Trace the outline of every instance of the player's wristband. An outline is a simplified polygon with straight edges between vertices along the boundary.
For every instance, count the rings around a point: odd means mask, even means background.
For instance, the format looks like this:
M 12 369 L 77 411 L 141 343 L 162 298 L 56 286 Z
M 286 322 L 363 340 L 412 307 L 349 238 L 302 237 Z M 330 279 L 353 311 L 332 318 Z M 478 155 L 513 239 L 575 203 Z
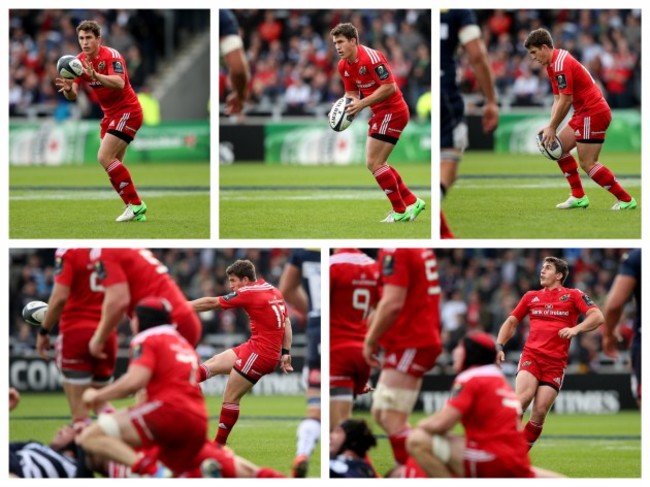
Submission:
M 281 351 L 281 355 L 290 355 L 290 350 L 285 348 L 282 348 Z
M 504 350 L 504 345 L 499 343 L 497 343 L 496 346 L 498 352 L 503 352 Z
M 47 329 L 41 326 L 38 331 L 38 334 L 42 336 L 46 336 L 50 334 L 50 330 Z

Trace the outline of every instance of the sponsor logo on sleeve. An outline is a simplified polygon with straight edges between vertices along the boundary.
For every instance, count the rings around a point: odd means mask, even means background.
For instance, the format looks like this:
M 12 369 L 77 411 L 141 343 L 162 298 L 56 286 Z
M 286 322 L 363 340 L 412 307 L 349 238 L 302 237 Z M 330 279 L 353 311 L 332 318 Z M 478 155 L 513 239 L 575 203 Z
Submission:
M 389 72 L 383 64 L 381 64 L 375 68 L 375 71 L 377 75 L 380 80 L 384 80 L 388 78 L 390 74 Z
M 56 257 L 55 262 L 55 268 L 54 273 L 55 275 L 59 275 L 62 272 L 63 268 L 63 259 L 60 257 Z
M 95 271 L 99 279 L 105 279 L 106 277 L 106 273 L 105 268 L 102 261 L 97 261 L 95 264 Z
M 123 64 L 119 61 L 114 61 L 112 62 L 113 66 L 113 70 L 115 73 L 122 74 L 124 73 L 124 68 Z
M 383 275 L 388 276 L 392 275 L 394 272 L 394 260 L 393 255 L 385 255 L 383 259 L 382 265 L 382 269 Z
M 559 89 L 566 89 L 567 87 L 567 83 L 566 76 L 562 74 L 558 74 L 560 75 L 556 75 L 556 80 L 558 84 Z
M 233 299 L 238 296 L 237 292 L 233 292 L 235 291 L 232 292 L 224 296 L 223 295 L 223 299 L 226 301 L 229 301 Z
M 583 301 L 588 305 L 586 306 L 593 306 L 594 304 L 593 300 L 586 294 L 583 294 L 582 297 Z

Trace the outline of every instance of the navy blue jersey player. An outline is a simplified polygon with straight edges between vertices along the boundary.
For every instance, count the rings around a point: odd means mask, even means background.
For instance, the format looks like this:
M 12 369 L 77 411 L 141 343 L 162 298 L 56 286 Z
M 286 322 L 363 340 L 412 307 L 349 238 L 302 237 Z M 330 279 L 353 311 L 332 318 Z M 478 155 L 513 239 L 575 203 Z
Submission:
M 464 122 L 464 103 L 456 79 L 456 54 L 459 46 L 462 46 L 469 60 L 485 98 L 482 121 L 484 132 L 492 132 L 498 124 L 498 109 L 494 78 L 489 65 L 486 48 L 481 38 L 481 33 L 474 14 L 471 10 L 441 10 L 440 34 L 441 38 L 441 87 L 440 94 L 441 124 L 441 199 L 455 182 L 457 174 L 457 167 L 463 152 L 468 146 L 467 126 Z M 447 227 L 441 212 L 441 238 L 453 238 L 451 231 Z
M 614 357 L 618 357 L 617 346 L 618 341 L 615 331 L 623 312 L 624 307 L 631 297 L 634 297 L 635 310 L 634 315 L 634 335 L 630 350 L 632 366 L 632 392 L 640 408 L 641 402 L 641 249 L 634 249 L 623 257 L 618 273 L 608 293 L 605 308 L 605 329 L 603 335 L 603 349 L 606 354 Z
M 376 474 L 373 468 L 367 460 L 368 450 L 377 445 L 377 440 L 364 419 L 349 418 L 333 426 L 330 436 L 330 478 L 375 478 Z
M 283 295 L 286 302 L 301 310 L 308 318 L 306 331 L 307 335 L 307 360 L 308 376 L 307 399 L 307 416 L 299 425 L 297 432 L 297 450 L 292 469 L 292 476 L 297 477 L 306 477 L 309 459 L 320 437 L 320 369 L 321 365 L 320 356 L 321 285 L 321 261 L 320 250 L 302 249 L 297 249 L 292 251 L 289 259 L 283 271 L 278 288 Z

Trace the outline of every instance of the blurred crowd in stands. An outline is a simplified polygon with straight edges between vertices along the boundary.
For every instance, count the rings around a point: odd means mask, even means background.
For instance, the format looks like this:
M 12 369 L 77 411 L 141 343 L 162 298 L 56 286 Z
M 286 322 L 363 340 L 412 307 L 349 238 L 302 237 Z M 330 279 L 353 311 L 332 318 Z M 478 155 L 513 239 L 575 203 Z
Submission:
M 147 78 L 159 68 L 163 61 L 171 56 L 187 37 L 201 25 L 207 29 L 209 22 L 204 10 L 97 10 L 93 9 L 55 10 L 28 10 L 10 9 L 9 14 L 9 109 L 11 117 L 53 115 L 59 120 L 70 116 L 70 105 L 56 90 L 53 80 L 57 77 L 56 62 L 60 56 L 66 54 L 77 55 L 80 51 L 75 27 L 83 20 L 95 20 L 102 26 L 102 45 L 117 49 L 125 59 L 130 81 L 137 93 L 147 86 Z M 102 112 L 95 103 L 90 103 L 84 114 L 87 118 L 102 118 Z M 89 90 L 84 90 L 88 99 L 93 100 L 95 95 Z
M 277 286 L 282 271 L 290 253 L 290 249 L 151 249 L 158 259 L 167 266 L 170 274 L 190 300 L 205 296 L 220 296 L 230 293 L 225 269 L 237 259 L 250 259 L 257 269 L 257 277 Z M 24 305 L 33 300 L 48 301 L 52 289 L 54 276 L 54 249 L 12 249 L 10 267 L 10 300 L 9 319 L 10 347 L 13 354 L 29 353 L 34 350 L 37 328 L 22 321 L 21 312 Z M 240 309 L 235 310 L 218 310 L 199 314 L 203 327 L 203 335 L 217 334 L 226 335 L 249 334 L 247 315 Z M 306 317 L 291 307 L 290 312 L 294 333 L 303 333 Z M 131 335 L 128 321 L 124 320 L 119 329 L 120 342 L 121 346 L 127 346 Z M 210 346 L 205 342 L 203 346 Z
M 602 309 L 609 289 L 617 272 L 620 260 L 626 251 L 622 249 L 436 249 L 440 282 L 442 291 L 441 308 L 442 333 L 445 349 L 448 353 L 454 348 L 459 338 L 469 330 L 480 329 L 496 335 L 500 326 L 527 291 L 539 289 L 540 267 L 544 257 L 552 255 L 567 260 L 570 266 L 570 272 L 564 287 L 578 288 L 590 296 Z M 258 276 L 276 286 L 291 249 L 151 249 L 157 257 L 164 264 L 189 299 L 227 294 L 229 290 L 225 268 L 238 258 L 250 259 L 256 266 Z M 25 323 L 21 318 L 22 307 L 31 300 L 48 300 L 54 277 L 54 249 L 11 249 L 9 329 L 12 353 L 30 352 L 34 348 L 36 328 Z M 247 319 L 242 310 L 222 310 L 200 314 L 205 336 L 211 334 L 227 335 L 248 334 Z M 570 361 L 583 371 L 597 370 L 599 366 L 601 342 L 600 331 L 581 335 L 572 342 Z M 528 318 L 519 325 L 516 334 L 507 344 L 506 351 L 514 352 L 521 349 L 528 333 Z M 631 340 L 634 306 L 628 306 L 621 321 L 621 333 L 627 344 Z M 294 332 L 303 333 L 306 319 L 294 309 L 290 309 Z M 120 328 L 121 344 L 126 345 L 131 335 L 126 320 Z M 365 251 L 374 256 L 377 249 Z
M 343 85 L 337 71 L 339 57 L 334 49 L 329 32 L 339 22 L 351 22 L 359 31 L 360 43 L 381 51 L 386 55 L 398 84 L 413 114 L 419 97 L 431 90 L 431 10 L 277 10 L 232 10 L 238 21 L 246 53 L 251 69 L 251 78 L 249 105 L 251 112 L 271 111 L 273 107 L 282 106 L 284 114 L 295 115 L 313 114 L 320 103 L 329 105 L 344 94 Z M 224 101 L 229 88 L 225 68 L 220 65 L 220 101 Z
M 556 48 L 566 49 L 585 66 L 599 85 L 612 108 L 639 108 L 641 98 L 641 10 L 597 9 L 570 9 L 548 10 L 475 10 L 488 52 L 502 106 L 551 106 L 552 95 L 545 69 L 538 64 L 531 62 L 524 47 L 524 41 L 531 30 L 542 27 L 551 32 Z M 462 88 L 465 93 L 480 93 L 480 88 L 467 59 L 462 57 L 458 75 L 462 80 Z

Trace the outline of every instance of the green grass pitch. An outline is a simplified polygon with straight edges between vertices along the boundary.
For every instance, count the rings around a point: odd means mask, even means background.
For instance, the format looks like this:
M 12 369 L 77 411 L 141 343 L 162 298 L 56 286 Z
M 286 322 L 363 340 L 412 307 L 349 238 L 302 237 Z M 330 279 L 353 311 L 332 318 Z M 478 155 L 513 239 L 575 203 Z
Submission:
M 431 174 L 429 165 L 394 164 L 408 187 L 427 203 L 427 209 L 414 222 L 395 224 L 384 224 L 380 223 L 390 209 L 389 202 L 365 166 L 297 166 L 265 165 L 261 163 L 237 163 L 230 166 L 220 166 L 220 238 L 349 238 L 418 239 L 431 237 L 431 193 L 430 188 Z
M 238 455 L 260 466 L 270 467 L 289 476 L 296 447 L 296 430 L 306 411 L 306 402 L 304 396 L 266 396 L 246 395 L 241 402 L 241 415 L 228 440 L 228 445 Z M 11 413 L 9 419 L 9 441 L 36 440 L 48 444 L 59 427 L 69 421 L 69 412 L 64 393 L 22 393 L 19 407 Z M 221 397 L 207 397 L 206 402 L 210 416 L 209 438 L 215 438 L 221 404 Z M 320 442 L 311 457 L 308 476 L 320 479 L 321 473 Z M 124 407 L 132 403 L 131 399 L 113 402 L 116 407 Z
M 637 411 L 627 411 L 616 414 L 590 415 L 585 414 L 565 415 L 550 414 L 546 421 L 542 435 L 531 451 L 531 461 L 534 466 L 554 471 L 571 478 L 641 478 L 641 414 Z M 365 418 L 379 437 L 378 446 L 369 453 L 378 473 L 383 476 L 394 465 L 389 441 L 367 412 L 355 412 L 353 416 Z M 421 413 L 413 413 L 410 422 L 413 426 L 425 416 Z M 462 435 L 462 429 L 455 432 Z
M 40 166 L 10 168 L 10 238 L 19 239 L 46 238 L 123 238 L 128 239 L 157 238 L 210 238 L 210 164 L 180 162 L 176 164 L 152 165 L 133 164 L 129 169 L 140 195 L 148 205 L 147 222 L 118 223 L 113 220 L 123 212 L 123 203 L 110 185 L 104 170 L 97 165 L 48 167 Z
M 637 200 L 639 207 L 633 211 L 610 211 L 611 206 L 616 202 L 614 197 L 595 183 L 580 170 L 581 181 L 591 203 L 588 209 L 558 210 L 554 206 L 568 197 L 570 190 L 556 163 L 538 155 L 508 155 L 485 152 L 467 152 L 459 168 L 459 178 L 443 202 L 443 211 L 456 238 L 479 239 L 520 238 L 554 239 L 558 238 L 611 239 L 637 239 L 641 237 L 641 179 L 640 154 L 627 154 L 603 153 L 600 160 L 612 170 L 623 187 Z

